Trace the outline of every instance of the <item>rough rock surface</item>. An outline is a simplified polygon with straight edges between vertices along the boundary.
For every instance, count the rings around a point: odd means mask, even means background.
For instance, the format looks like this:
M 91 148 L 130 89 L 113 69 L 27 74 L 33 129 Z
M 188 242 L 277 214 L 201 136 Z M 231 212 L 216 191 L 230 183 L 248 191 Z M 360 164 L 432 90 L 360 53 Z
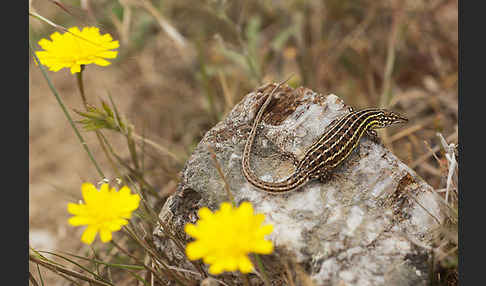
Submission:
M 335 175 L 327 182 L 312 181 L 302 188 L 288 194 L 274 195 L 261 192 L 250 185 L 243 176 L 241 168 L 241 158 L 251 125 L 265 93 L 270 92 L 275 84 L 268 84 L 245 96 L 223 120 L 206 133 L 185 166 L 177 192 L 166 201 L 160 216 L 178 235 L 189 241 L 183 230 L 185 223 L 197 221 L 197 210 L 204 206 L 214 209 L 227 199 L 224 180 L 219 175 L 207 146 L 211 146 L 236 202 L 249 201 L 253 204 L 256 212 L 265 214 L 267 223 L 274 224 L 274 231 L 268 238 L 272 240 L 276 250 L 274 254 L 261 256 L 268 275 L 275 285 L 285 285 L 285 265 L 289 265 L 299 286 L 305 278 L 295 272 L 304 272 L 315 285 L 428 285 L 428 262 L 431 233 L 443 219 L 439 200 L 434 194 L 431 187 L 381 144 L 377 143 L 366 137 L 362 138 L 358 147 L 342 165 L 335 170 Z M 319 137 L 333 120 L 347 113 L 348 109 L 338 97 L 332 94 L 325 96 L 303 87 L 293 89 L 284 85 L 277 92 L 273 104 L 268 108 L 254 145 L 251 164 L 256 173 L 263 179 L 269 181 L 281 181 L 294 171 L 293 163 L 281 154 L 289 152 L 301 159 L 306 147 Z M 154 231 L 157 245 L 179 266 L 194 269 L 159 228 Z M 235 283 L 240 278 L 232 273 L 218 277 Z

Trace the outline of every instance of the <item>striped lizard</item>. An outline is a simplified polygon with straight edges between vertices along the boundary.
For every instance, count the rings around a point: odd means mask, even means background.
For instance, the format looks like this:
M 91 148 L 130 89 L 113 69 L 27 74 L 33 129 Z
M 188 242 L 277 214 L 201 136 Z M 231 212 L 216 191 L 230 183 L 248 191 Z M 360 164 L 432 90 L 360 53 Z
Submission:
M 338 119 L 311 146 L 307 148 L 302 159 L 296 163 L 296 170 L 288 177 L 284 180 L 279 182 L 268 182 L 261 179 L 252 171 L 250 164 L 250 157 L 253 144 L 256 134 L 258 126 L 266 109 L 272 100 L 274 93 L 286 80 L 276 85 L 268 96 L 258 111 L 253 123 L 250 135 L 246 142 L 242 160 L 242 167 L 244 175 L 248 181 L 257 188 L 267 193 L 278 194 L 289 192 L 297 189 L 305 185 L 311 180 L 317 179 L 323 182 L 330 178 L 333 170 L 345 160 L 358 145 L 361 138 L 366 134 L 377 140 L 377 134 L 374 129 L 387 127 L 395 124 L 407 122 L 409 120 L 396 113 L 383 109 L 370 108 L 357 111 L 350 110 L 350 112 Z

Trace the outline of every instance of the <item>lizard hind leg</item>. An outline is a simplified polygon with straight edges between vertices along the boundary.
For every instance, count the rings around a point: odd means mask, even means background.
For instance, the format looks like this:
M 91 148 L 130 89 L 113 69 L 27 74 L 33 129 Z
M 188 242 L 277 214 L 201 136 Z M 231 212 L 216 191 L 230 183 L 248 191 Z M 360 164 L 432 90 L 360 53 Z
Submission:
M 311 176 L 312 179 L 316 179 L 320 181 L 321 183 L 325 183 L 332 179 L 333 175 L 326 169 L 318 169 L 313 176 Z
M 319 180 L 322 183 L 326 183 L 330 181 L 331 180 L 343 178 L 341 177 L 343 176 L 334 171 L 331 171 L 325 168 L 322 169 L 318 170 L 316 174 L 313 176 L 314 178 Z
M 279 155 L 282 157 L 286 160 L 290 160 L 293 164 L 295 168 L 296 167 L 299 165 L 299 161 L 295 155 L 291 152 L 283 152 Z

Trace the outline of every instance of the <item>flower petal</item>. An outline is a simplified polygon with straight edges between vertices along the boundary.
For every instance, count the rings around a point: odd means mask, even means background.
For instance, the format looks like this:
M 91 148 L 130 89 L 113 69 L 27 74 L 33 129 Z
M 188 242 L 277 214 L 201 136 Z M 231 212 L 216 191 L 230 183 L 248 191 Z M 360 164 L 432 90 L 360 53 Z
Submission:
M 206 207 L 202 207 L 204 208 L 199 209 L 198 214 L 199 218 L 203 219 L 207 219 L 213 216 L 213 214 L 210 209 Z
M 100 229 L 100 237 L 101 241 L 105 243 L 111 241 L 112 237 L 112 232 L 110 230 L 106 229 Z
M 202 258 L 207 252 L 207 250 L 203 248 L 201 244 L 197 242 L 190 242 L 192 243 L 188 243 L 186 247 L 186 253 L 187 257 L 191 260 L 196 260 Z
M 97 227 L 91 225 L 87 227 L 83 233 L 81 239 L 82 242 L 86 244 L 91 244 L 94 240 L 98 231 Z
M 232 211 L 232 204 L 227 202 L 224 202 L 220 204 L 220 210 L 218 210 L 222 213 L 227 214 Z
M 81 32 L 78 27 L 72 27 L 68 29 L 68 32 L 75 34 L 80 34 Z
M 209 272 L 214 275 L 220 274 L 224 271 L 234 271 L 238 270 L 243 273 L 247 273 L 253 271 L 253 265 L 248 257 L 249 252 L 268 254 L 273 251 L 273 245 L 271 241 L 265 240 L 265 235 L 269 234 L 274 230 L 272 225 L 261 225 L 265 218 L 263 214 L 254 214 L 253 206 L 248 202 L 241 203 L 239 207 L 234 207 L 231 203 L 223 202 L 218 210 L 212 212 L 205 206 L 198 211 L 199 219 L 195 224 L 189 223 L 185 225 L 185 232 L 196 240 L 186 245 L 186 253 L 189 259 L 194 260 L 202 258 L 203 262 L 209 265 Z
M 120 193 L 114 188 L 110 189 L 108 184 L 104 184 L 100 186 L 100 190 L 96 189 L 94 185 L 90 183 L 84 183 L 81 187 L 82 192 L 85 203 L 81 204 L 68 203 L 67 209 L 70 213 L 76 215 L 68 219 L 68 223 L 74 226 L 88 225 L 81 238 L 83 242 L 89 244 L 93 242 L 98 231 L 100 232 L 100 237 L 102 242 L 106 242 L 112 240 L 112 232 L 119 231 L 123 225 L 129 224 L 127 219 L 131 217 L 131 213 L 139 206 L 140 198 L 137 194 L 131 195 L 129 187 L 123 187 Z
M 253 214 L 253 208 L 251 204 L 251 203 L 245 201 L 241 203 L 238 209 L 238 212 L 242 215 L 248 216 L 252 216 Z
M 113 50 L 119 48 L 119 42 L 112 39 L 111 35 L 107 34 L 101 35 L 99 29 L 95 27 L 86 27 L 81 30 L 77 27 L 70 27 L 68 31 L 62 34 L 55 32 L 50 35 L 50 39 L 41 39 L 38 43 L 45 54 L 39 58 L 40 62 L 51 70 L 55 71 L 68 67 L 73 74 L 81 71 L 81 65 L 87 65 L 92 63 L 103 66 L 112 64 L 104 59 L 114 59 L 119 53 Z
M 87 225 L 91 224 L 93 221 L 93 219 L 89 217 L 85 216 L 76 216 L 69 218 L 68 223 L 74 226 Z
M 107 183 L 103 183 L 100 188 L 99 191 L 101 193 L 105 194 L 109 192 L 110 190 L 109 185 Z M 114 189 L 113 187 L 112 189 Z
M 197 228 L 194 224 L 188 223 L 185 226 L 185 232 L 189 235 L 196 238 L 198 233 L 198 229 Z
M 81 187 L 82 193 L 82 194 L 84 201 L 87 205 L 91 204 L 95 199 L 96 201 L 96 193 L 98 192 L 94 185 L 90 183 L 83 183 Z
M 221 274 L 224 270 L 224 265 L 220 262 L 219 262 L 212 264 L 209 268 L 209 273 L 215 275 Z
M 130 189 L 126 186 L 124 186 L 118 191 L 120 196 L 126 196 L 130 195 Z
M 246 256 L 242 257 L 241 258 L 239 261 L 238 267 L 240 271 L 240 272 L 245 273 L 249 273 L 253 271 L 253 265 L 250 259 Z
M 239 262 L 236 258 L 237 257 L 231 256 L 229 256 L 225 258 L 227 259 L 221 260 L 224 261 L 224 269 L 231 272 L 237 270 Z
M 261 226 L 258 231 L 258 234 L 262 236 L 268 235 L 269 234 L 273 232 L 273 225 L 269 224 L 267 225 Z
M 116 58 L 116 57 L 118 53 L 117 51 L 103 51 L 103 52 L 96 55 L 99 57 L 107 58 L 111 59 Z
M 68 203 L 68 207 L 67 208 L 69 213 L 75 215 L 85 214 L 86 212 L 86 206 L 82 204 L 80 205 L 81 204 Z
M 266 240 L 262 240 L 255 244 L 252 250 L 253 252 L 261 254 L 269 254 L 273 252 L 273 246 L 272 242 Z

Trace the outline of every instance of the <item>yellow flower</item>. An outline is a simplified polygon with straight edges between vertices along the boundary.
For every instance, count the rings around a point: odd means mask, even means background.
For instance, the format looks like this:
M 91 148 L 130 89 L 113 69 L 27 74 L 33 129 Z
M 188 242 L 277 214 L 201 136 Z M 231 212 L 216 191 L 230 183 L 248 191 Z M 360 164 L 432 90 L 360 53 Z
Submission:
M 38 43 L 45 51 L 37 51 L 36 54 L 39 59 L 40 63 L 48 67 L 52 71 L 58 71 L 63 68 L 70 68 L 72 74 L 76 73 L 81 71 L 81 65 L 85 65 L 93 63 L 102 66 L 106 66 L 112 64 L 104 59 L 112 59 L 116 57 L 118 52 L 112 50 L 119 47 L 118 41 L 113 41 L 110 34 L 101 35 L 98 28 L 94 27 L 86 27 L 81 31 L 76 27 L 72 27 L 66 33 L 62 34 L 55 32 L 49 37 L 53 40 L 41 39 Z
M 203 258 L 204 263 L 210 264 L 209 272 L 214 275 L 220 274 L 224 271 L 234 271 L 238 270 L 243 273 L 250 273 L 253 269 L 253 265 L 248 256 L 250 252 L 262 254 L 270 254 L 273 250 L 273 244 L 269 241 L 265 240 L 264 236 L 270 234 L 273 230 L 273 225 L 261 225 L 265 218 L 263 214 L 258 214 L 254 215 L 252 205 L 247 202 L 243 202 L 238 208 L 234 208 L 230 203 L 225 202 L 220 205 L 220 209 L 213 213 L 208 208 L 204 207 L 198 211 L 199 219 L 195 224 L 186 224 L 185 229 L 186 233 L 197 239 L 186 246 L 186 254 L 190 260 L 195 260 Z
M 85 203 L 76 204 L 72 203 L 68 203 L 68 212 L 76 216 L 69 218 L 69 224 L 75 226 L 88 225 L 81 238 L 82 242 L 90 245 L 94 240 L 99 230 L 100 236 L 102 242 L 109 242 L 112 238 L 112 232 L 120 230 L 122 226 L 128 224 L 128 219 L 130 219 L 132 211 L 136 210 L 139 206 L 140 198 L 138 194 L 131 194 L 129 188 L 125 186 L 118 191 L 114 188 L 109 189 L 108 184 L 103 184 L 99 190 L 91 183 L 84 183 L 81 187 L 83 198 Z

